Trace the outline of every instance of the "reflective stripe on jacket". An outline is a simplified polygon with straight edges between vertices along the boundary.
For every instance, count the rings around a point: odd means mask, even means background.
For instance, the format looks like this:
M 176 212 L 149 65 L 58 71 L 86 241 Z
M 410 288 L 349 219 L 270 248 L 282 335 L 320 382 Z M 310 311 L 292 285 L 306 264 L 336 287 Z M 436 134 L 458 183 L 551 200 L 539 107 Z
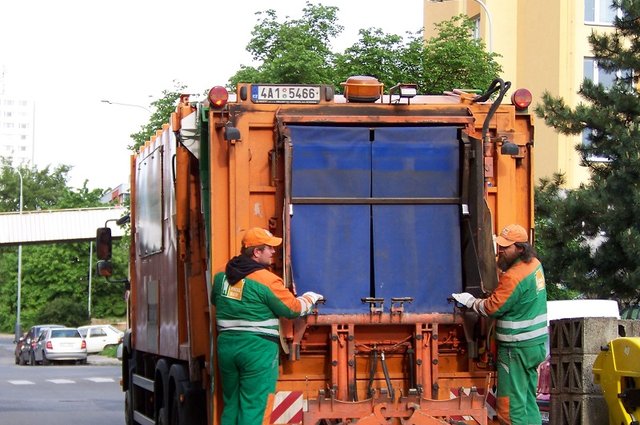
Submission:
M 546 292 L 544 274 L 541 263 L 535 258 L 528 263 L 517 260 L 506 272 L 501 275 L 497 288 L 488 298 L 481 301 L 479 308 L 489 316 L 496 318 L 496 338 L 500 343 L 508 345 L 528 346 L 537 344 L 545 341 L 548 333 L 547 325 Z
M 300 301 L 285 287 L 281 278 L 267 270 L 262 269 L 251 273 L 244 278 L 232 285 L 228 282 L 225 274 L 221 272 L 215 275 L 211 296 L 211 301 L 216 307 L 216 319 L 218 332 L 248 332 L 277 338 L 279 334 L 279 322 L 278 317 L 294 318 L 300 316 L 302 310 Z

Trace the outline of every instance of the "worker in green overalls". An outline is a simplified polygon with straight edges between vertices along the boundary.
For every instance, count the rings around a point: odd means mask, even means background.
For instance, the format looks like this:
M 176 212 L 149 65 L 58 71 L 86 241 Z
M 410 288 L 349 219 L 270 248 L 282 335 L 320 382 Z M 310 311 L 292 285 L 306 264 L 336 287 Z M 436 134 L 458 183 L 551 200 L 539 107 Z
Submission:
M 241 253 L 227 263 L 225 271 L 215 274 L 210 300 L 216 307 L 218 365 L 221 377 L 224 404 L 221 425 L 250 425 L 261 424 L 270 413 L 265 411 L 269 394 L 274 392 L 278 377 L 279 363 L 279 317 L 294 318 L 310 313 L 314 305 L 322 296 L 311 291 L 297 297 L 285 287 L 282 279 L 268 270 L 277 246 L 283 241 L 264 229 L 257 227 L 247 230 L 243 238 Z
M 545 344 L 548 338 L 546 297 L 546 289 L 543 269 L 523 227 L 515 224 L 506 227 L 496 239 L 498 250 L 498 267 L 501 272 L 498 285 L 487 299 L 476 299 L 470 293 L 451 294 L 457 301 L 481 315 L 496 318 L 496 338 L 498 345 L 497 407 L 498 419 L 502 424 L 523 425 L 539 425 L 542 421 L 536 401 L 536 393 L 538 376 L 537 369 L 539 365 L 546 357 Z

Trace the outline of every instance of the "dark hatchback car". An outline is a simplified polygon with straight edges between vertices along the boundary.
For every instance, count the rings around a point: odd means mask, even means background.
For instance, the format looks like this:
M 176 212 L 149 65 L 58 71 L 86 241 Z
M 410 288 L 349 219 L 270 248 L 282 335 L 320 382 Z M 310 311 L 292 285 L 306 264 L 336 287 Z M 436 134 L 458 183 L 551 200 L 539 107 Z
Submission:
M 62 328 L 65 326 L 54 324 L 45 324 L 41 325 L 35 325 L 31 327 L 27 333 L 16 342 L 15 355 L 15 364 L 24 365 L 30 362 L 31 354 L 39 336 L 43 330 L 50 328 Z

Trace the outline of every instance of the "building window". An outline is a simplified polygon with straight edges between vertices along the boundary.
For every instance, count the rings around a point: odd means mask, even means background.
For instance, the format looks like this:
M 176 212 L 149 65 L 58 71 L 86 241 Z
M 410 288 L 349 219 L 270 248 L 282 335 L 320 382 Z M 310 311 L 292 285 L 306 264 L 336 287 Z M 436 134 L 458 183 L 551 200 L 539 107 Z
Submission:
M 591 147 L 591 143 L 590 136 L 597 131 L 589 128 L 585 128 L 582 133 L 582 147 L 587 150 Z M 593 155 L 591 154 L 587 154 L 586 159 L 591 162 L 610 162 L 610 159 L 606 157 Z
M 602 84 L 607 89 L 611 88 L 618 79 L 621 79 L 631 87 L 633 71 L 629 70 L 607 71 L 598 67 L 598 63 L 594 58 L 586 57 L 584 61 L 583 77 L 597 84 Z
M 472 36 L 474 40 L 478 40 L 481 38 L 480 33 L 480 16 L 478 15 L 472 18 L 473 25 Z
M 586 23 L 600 25 L 612 25 L 615 17 L 618 13 L 618 11 L 612 8 L 612 0 L 585 0 L 584 6 L 585 14 L 584 18 Z

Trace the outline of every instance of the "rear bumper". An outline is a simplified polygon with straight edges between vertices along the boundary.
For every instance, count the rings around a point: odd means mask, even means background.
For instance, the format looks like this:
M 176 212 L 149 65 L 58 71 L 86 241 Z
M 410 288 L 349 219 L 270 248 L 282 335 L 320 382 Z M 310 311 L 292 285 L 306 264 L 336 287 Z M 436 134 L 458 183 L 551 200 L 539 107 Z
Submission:
M 87 360 L 87 355 L 86 351 L 84 352 L 56 352 L 46 351 L 45 353 L 47 360 Z

